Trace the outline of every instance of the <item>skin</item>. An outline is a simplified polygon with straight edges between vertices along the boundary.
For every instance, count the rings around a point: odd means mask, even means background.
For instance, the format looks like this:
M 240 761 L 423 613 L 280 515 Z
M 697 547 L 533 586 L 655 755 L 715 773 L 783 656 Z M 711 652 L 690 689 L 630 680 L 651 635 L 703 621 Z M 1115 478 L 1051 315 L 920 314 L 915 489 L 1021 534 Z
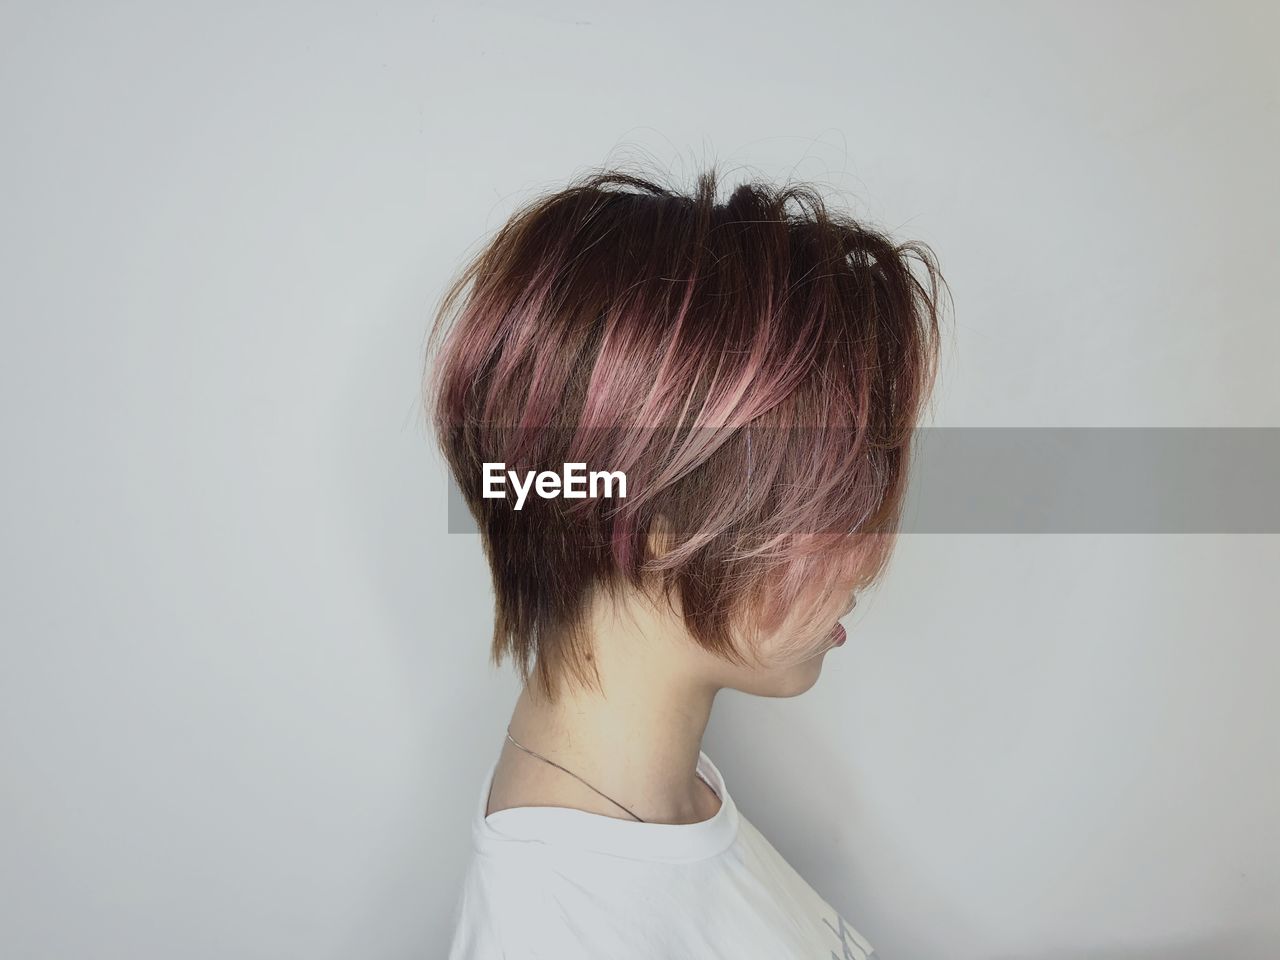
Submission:
M 599 691 L 563 686 L 553 702 L 528 685 L 518 699 L 510 723 L 511 734 L 521 743 L 572 771 L 650 823 L 687 824 L 709 819 L 719 808 L 719 798 L 695 773 L 700 747 L 717 692 L 727 688 L 763 696 L 790 697 L 805 692 L 817 682 L 825 656 L 837 639 L 832 629 L 854 606 L 853 587 L 837 584 L 814 591 L 757 645 L 752 666 L 733 664 L 699 646 L 684 628 L 678 612 L 668 604 L 638 593 L 623 594 L 612 602 L 596 601 L 589 614 L 594 659 L 601 681 Z M 487 813 L 523 806 L 567 807 L 630 821 L 628 814 L 560 770 L 529 756 L 505 741 L 492 783 Z

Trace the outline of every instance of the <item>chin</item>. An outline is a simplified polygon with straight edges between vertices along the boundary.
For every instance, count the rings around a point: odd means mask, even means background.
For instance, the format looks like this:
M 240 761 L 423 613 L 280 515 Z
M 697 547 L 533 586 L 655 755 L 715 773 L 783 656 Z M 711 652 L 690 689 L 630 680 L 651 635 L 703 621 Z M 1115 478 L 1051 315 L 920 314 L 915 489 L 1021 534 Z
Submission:
M 815 685 L 821 674 L 826 650 L 799 663 L 780 668 L 752 673 L 732 685 L 736 690 L 758 696 L 781 698 L 795 697 L 808 691 Z

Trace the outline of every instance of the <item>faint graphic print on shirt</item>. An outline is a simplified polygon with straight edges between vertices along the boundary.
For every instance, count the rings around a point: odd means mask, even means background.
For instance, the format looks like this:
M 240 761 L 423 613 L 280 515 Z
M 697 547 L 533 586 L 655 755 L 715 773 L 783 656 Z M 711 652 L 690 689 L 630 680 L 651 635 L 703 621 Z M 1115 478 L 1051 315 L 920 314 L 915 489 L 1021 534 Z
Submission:
M 838 938 L 841 952 L 837 953 L 833 950 L 831 954 L 831 960 L 878 960 L 875 951 L 866 952 L 858 942 L 858 935 L 849 927 L 845 923 L 842 917 L 836 914 L 833 922 L 823 918 L 823 923 Z

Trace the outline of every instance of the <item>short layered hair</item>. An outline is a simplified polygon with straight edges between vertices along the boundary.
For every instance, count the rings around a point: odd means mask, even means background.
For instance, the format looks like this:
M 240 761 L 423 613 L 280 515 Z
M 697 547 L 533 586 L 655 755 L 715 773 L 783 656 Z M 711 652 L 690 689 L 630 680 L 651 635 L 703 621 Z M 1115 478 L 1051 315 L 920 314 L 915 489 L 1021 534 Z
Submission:
M 667 596 L 697 644 L 732 661 L 749 662 L 756 629 L 821 576 L 870 584 L 885 567 L 899 521 L 913 432 L 935 377 L 942 275 L 927 244 L 899 241 L 834 209 L 813 185 L 751 181 L 736 186 L 722 202 L 720 176 L 712 167 L 686 192 L 646 175 L 618 170 L 595 170 L 521 208 L 464 268 L 442 299 L 430 344 L 426 400 L 443 453 L 479 528 L 492 574 L 495 606 L 492 658 L 511 661 L 551 696 L 561 681 L 596 682 L 586 615 L 595 596 L 630 586 Z M 522 470 L 558 470 L 568 462 L 626 474 L 629 494 L 623 499 L 530 499 L 521 510 L 483 495 L 483 464 L 500 462 Z

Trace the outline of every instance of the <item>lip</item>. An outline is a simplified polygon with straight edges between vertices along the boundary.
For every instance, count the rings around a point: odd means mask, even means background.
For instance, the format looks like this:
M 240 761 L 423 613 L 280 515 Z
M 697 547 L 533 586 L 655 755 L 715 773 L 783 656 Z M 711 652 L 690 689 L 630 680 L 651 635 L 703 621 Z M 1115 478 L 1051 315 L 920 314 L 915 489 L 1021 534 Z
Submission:
M 842 646 L 847 641 L 847 634 L 843 625 L 837 623 L 832 630 L 830 636 L 830 647 L 836 647 Z

